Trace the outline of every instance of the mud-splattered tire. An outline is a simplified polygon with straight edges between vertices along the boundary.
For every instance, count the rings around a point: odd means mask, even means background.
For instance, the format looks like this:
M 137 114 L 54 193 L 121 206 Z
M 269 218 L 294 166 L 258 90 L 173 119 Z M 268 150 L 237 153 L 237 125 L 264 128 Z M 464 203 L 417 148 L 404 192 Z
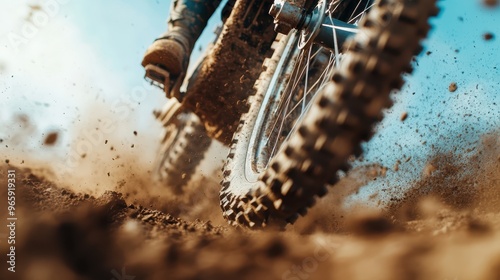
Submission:
M 158 152 L 158 157 L 156 163 L 156 177 L 167 187 L 178 193 L 182 193 L 182 187 L 187 184 L 194 173 L 196 172 L 196 168 L 202 160 L 211 143 L 211 139 L 207 135 L 204 126 L 196 115 L 188 110 L 182 108 L 180 104 L 168 104 L 162 111 L 156 114 L 157 118 L 163 123 L 163 129 L 160 148 Z
M 401 88 L 403 84 L 402 74 L 410 71 L 412 58 L 421 51 L 420 41 L 426 36 L 430 28 L 428 18 L 437 14 L 436 0 L 379 0 L 359 24 L 358 33 L 344 44 L 344 53 L 340 65 L 333 71 L 329 83 L 312 98 L 311 105 L 299 122 L 297 128 L 292 129 L 286 140 L 261 172 L 252 171 L 255 167 L 248 158 L 255 154 L 255 148 L 251 146 L 254 129 L 259 129 L 256 123 L 273 73 L 279 70 L 278 62 L 284 47 L 278 45 L 273 58 L 265 63 L 266 68 L 257 83 L 255 94 L 248 100 L 250 107 L 249 112 L 243 115 L 234 137 L 228 159 L 223 170 L 224 177 L 220 194 L 220 202 L 224 217 L 233 225 L 259 228 L 273 224 L 281 226 L 295 221 L 299 216 L 307 214 L 307 209 L 315 203 L 315 199 L 328 193 L 326 186 L 334 184 L 337 179 L 336 171 L 348 169 L 348 157 L 361 154 L 361 143 L 371 138 L 373 126 L 382 119 L 382 110 L 391 106 L 390 91 Z

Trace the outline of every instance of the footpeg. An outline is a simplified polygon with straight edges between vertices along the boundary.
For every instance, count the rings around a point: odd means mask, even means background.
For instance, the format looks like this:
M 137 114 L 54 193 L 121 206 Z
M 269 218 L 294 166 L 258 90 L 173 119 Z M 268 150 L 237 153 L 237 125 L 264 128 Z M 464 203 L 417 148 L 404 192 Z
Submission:
M 149 64 L 145 66 L 146 73 L 145 74 L 145 79 L 153 85 L 160 88 L 165 91 L 165 89 L 169 90 L 170 84 L 170 74 L 167 70 L 157 65 Z

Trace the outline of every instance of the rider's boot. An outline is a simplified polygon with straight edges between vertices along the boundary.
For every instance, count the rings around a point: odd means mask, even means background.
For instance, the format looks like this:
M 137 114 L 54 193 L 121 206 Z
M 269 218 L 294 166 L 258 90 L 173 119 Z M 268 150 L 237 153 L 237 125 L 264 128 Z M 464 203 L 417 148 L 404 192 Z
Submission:
M 189 61 L 189 57 L 196 41 L 205 27 L 209 19 L 219 4 L 220 0 L 213 1 L 193 0 L 174 0 L 170 12 L 170 18 L 168 22 L 168 31 L 159 38 L 147 49 L 142 62 L 142 66 L 153 65 L 158 66 L 169 72 L 171 81 L 171 87 L 165 87 L 165 92 L 169 95 L 173 95 L 169 91 L 178 91 L 185 75 Z

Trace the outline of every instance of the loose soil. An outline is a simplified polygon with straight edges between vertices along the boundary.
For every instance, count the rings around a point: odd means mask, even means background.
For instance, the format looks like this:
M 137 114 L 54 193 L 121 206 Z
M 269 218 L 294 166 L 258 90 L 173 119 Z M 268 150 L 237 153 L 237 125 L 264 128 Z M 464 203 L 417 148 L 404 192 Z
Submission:
M 189 185 L 182 197 L 165 199 L 163 204 L 157 203 L 158 197 L 138 199 L 133 193 L 108 191 L 98 197 L 59 186 L 40 176 L 38 171 L 23 169 L 7 164 L 1 166 L 0 177 L 7 178 L 7 169 L 16 169 L 16 206 L 17 225 L 16 248 L 16 273 L 7 272 L 5 261 L 0 272 L 2 279 L 270 279 L 500 279 L 500 228 L 499 197 L 500 152 L 497 136 L 486 137 L 474 156 L 466 159 L 449 154 L 437 155 L 422 173 L 422 178 L 403 196 L 394 196 L 390 203 L 375 210 L 353 205 L 347 210 L 339 206 L 348 194 L 357 193 L 366 182 L 385 175 L 386 168 L 375 166 L 358 167 L 333 188 L 331 194 L 319 202 L 308 215 L 283 231 L 251 231 L 229 227 L 219 216 L 217 201 L 217 184 L 211 180 L 201 179 Z M 0 190 L 2 209 L 6 209 L 6 187 Z M 8 249 L 1 245 L 1 254 L 4 260 Z M 6 221 L 6 212 L 2 210 L 0 219 Z M 147 185 L 136 186 L 145 189 Z M 372 195 L 371 200 L 379 199 Z

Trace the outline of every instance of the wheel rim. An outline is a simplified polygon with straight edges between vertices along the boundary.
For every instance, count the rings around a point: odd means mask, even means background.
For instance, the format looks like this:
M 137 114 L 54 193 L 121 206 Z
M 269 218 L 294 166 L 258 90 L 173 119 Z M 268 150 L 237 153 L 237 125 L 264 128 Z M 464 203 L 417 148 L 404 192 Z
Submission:
M 337 43 L 332 51 L 315 44 L 303 43 L 311 38 L 304 38 L 308 33 L 293 30 L 286 38 L 286 44 L 261 105 L 250 139 L 245 162 L 245 176 L 247 181 L 256 182 L 260 174 L 266 170 L 270 161 L 277 153 L 282 145 L 295 130 L 298 124 L 309 108 L 311 102 L 319 91 L 330 81 L 334 70 L 337 66 L 341 56 L 340 51 L 341 47 Z M 347 16 L 347 23 L 356 24 L 371 7 L 373 0 L 358 1 L 351 14 Z M 332 19 L 341 5 L 341 1 L 333 1 L 328 7 L 326 17 Z M 333 25 L 322 25 L 332 28 L 332 35 L 336 41 Z

